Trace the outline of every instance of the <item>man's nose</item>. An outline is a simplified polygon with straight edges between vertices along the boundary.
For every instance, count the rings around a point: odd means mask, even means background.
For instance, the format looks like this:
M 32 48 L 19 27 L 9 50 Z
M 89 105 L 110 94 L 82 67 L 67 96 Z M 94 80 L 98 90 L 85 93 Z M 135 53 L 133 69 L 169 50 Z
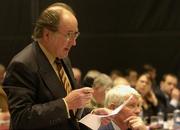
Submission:
M 135 107 L 134 110 L 135 108 L 134 113 L 137 115 L 139 115 L 141 111 L 141 108 L 139 107 Z
M 72 46 L 76 46 L 76 39 L 74 37 L 71 42 Z

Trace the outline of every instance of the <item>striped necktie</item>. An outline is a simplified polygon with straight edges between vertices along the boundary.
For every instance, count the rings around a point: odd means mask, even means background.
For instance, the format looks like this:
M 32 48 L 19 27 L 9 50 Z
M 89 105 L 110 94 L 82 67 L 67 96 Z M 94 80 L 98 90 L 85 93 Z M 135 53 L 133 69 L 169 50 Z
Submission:
M 60 59 L 56 58 L 55 62 L 57 66 L 58 74 L 61 81 L 62 82 L 67 93 L 68 94 L 71 92 L 72 88 L 69 80 L 65 71 L 63 67 Z

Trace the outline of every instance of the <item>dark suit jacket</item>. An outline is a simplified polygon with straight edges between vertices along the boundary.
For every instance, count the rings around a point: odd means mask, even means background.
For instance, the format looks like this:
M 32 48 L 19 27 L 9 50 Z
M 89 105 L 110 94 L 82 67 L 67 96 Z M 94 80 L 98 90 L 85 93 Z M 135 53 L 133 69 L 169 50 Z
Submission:
M 112 124 L 112 123 L 111 121 L 108 125 L 100 126 L 98 130 L 115 130 L 115 129 Z M 131 130 L 129 127 L 127 130 Z
M 113 127 L 112 123 L 110 122 L 108 125 L 100 126 L 98 130 L 115 130 Z
M 159 108 L 161 109 L 159 111 L 163 112 L 165 117 L 165 121 L 167 118 L 167 114 L 169 113 L 173 113 L 175 109 L 179 109 L 179 106 L 177 106 L 177 108 L 171 105 L 170 103 L 170 99 L 167 97 L 165 95 L 162 91 L 159 91 L 159 93 L 157 95 L 160 106 Z
M 9 107 L 11 115 L 11 130 L 18 130 L 26 129 L 34 130 L 38 129 L 45 130 L 78 130 L 78 125 L 72 111 L 70 111 L 71 117 L 72 118 L 68 119 L 68 115 L 67 113 L 65 104 L 62 98 L 63 98 L 67 95 L 65 90 L 62 84 L 58 78 L 55 72 L 37 43 L 32 43 L 15 56 L 12 60 L 7 69 L 7 73 L 3 85 L 4 85 L 4 89 L 8 97 L 9 102 L 10 106 Z M 62 60 L 63 66 L 68 76 L 73 89 L 75 89 L 75 82 L 71 68 L 70 61 L 66 58 Z

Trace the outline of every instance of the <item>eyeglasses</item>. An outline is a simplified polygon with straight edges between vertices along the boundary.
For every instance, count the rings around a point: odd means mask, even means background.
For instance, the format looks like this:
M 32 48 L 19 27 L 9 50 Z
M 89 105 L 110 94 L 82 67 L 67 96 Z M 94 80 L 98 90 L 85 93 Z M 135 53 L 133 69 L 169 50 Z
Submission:
M 80 34 L 80 32 L 68 32 L 65 34 L 61 32 L 58 31 L 58 33 L 62 34 L 66 39 L 68 41 L 73 40 L 71 39 L 75 39 L 76 40 Z

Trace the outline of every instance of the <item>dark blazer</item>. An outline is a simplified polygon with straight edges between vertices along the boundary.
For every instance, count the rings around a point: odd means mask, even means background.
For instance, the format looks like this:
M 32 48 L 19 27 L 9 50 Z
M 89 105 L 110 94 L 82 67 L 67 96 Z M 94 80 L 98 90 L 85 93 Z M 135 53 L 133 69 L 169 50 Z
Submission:
M 167 120 L 167 114 L 169 113 L 173 113 L 175 109 L 179 109 L 180 107 L 179 106 L 175 107 L 170 104 L 170 100 L 171 100 L 169 97 L 165 96 L 165 94 L 161 91 L 159 91 L 159 93 L 157 95 L 160 106 L 160 110 L 159 111 L 163 112 L 165 117 L 165 120 Z
M 100 126 L 98 130 L 115 130 L 113 127 L 112 123 L 110 122 L 108 125 Z
M 37 43 L 32 43 L 25 48 L 13 58 L 9 65 L 7 69 L 7 73 L 3 85 L 4 85 L 4 89 L 8 97 L 10 113 L 11 113 L 11 130 L 21 130 L 26 129 L 34 130 L 38 129 L 45 130 L 78 130 L 78 125 L 74 115 L 72 111 L 70 111 L 71 118 L 69 120 L 65 104 L 62 98 L 63 98 L 67 95 L 62 83 L 61 83 L 51 65 Z M 75 82 L 71 68 L 71 65 L 67 57 L 66 59 L 62 59 L 62 63 L 65 70 L 68 76 L 73 89 L 75 89 Z
M 115 130 L 115 129 L 112 124 L 112 123 L 111 121 L 108 125 L 100 126 L 98 130 Z M 131 130 L 129 127 L 127 130 Z

